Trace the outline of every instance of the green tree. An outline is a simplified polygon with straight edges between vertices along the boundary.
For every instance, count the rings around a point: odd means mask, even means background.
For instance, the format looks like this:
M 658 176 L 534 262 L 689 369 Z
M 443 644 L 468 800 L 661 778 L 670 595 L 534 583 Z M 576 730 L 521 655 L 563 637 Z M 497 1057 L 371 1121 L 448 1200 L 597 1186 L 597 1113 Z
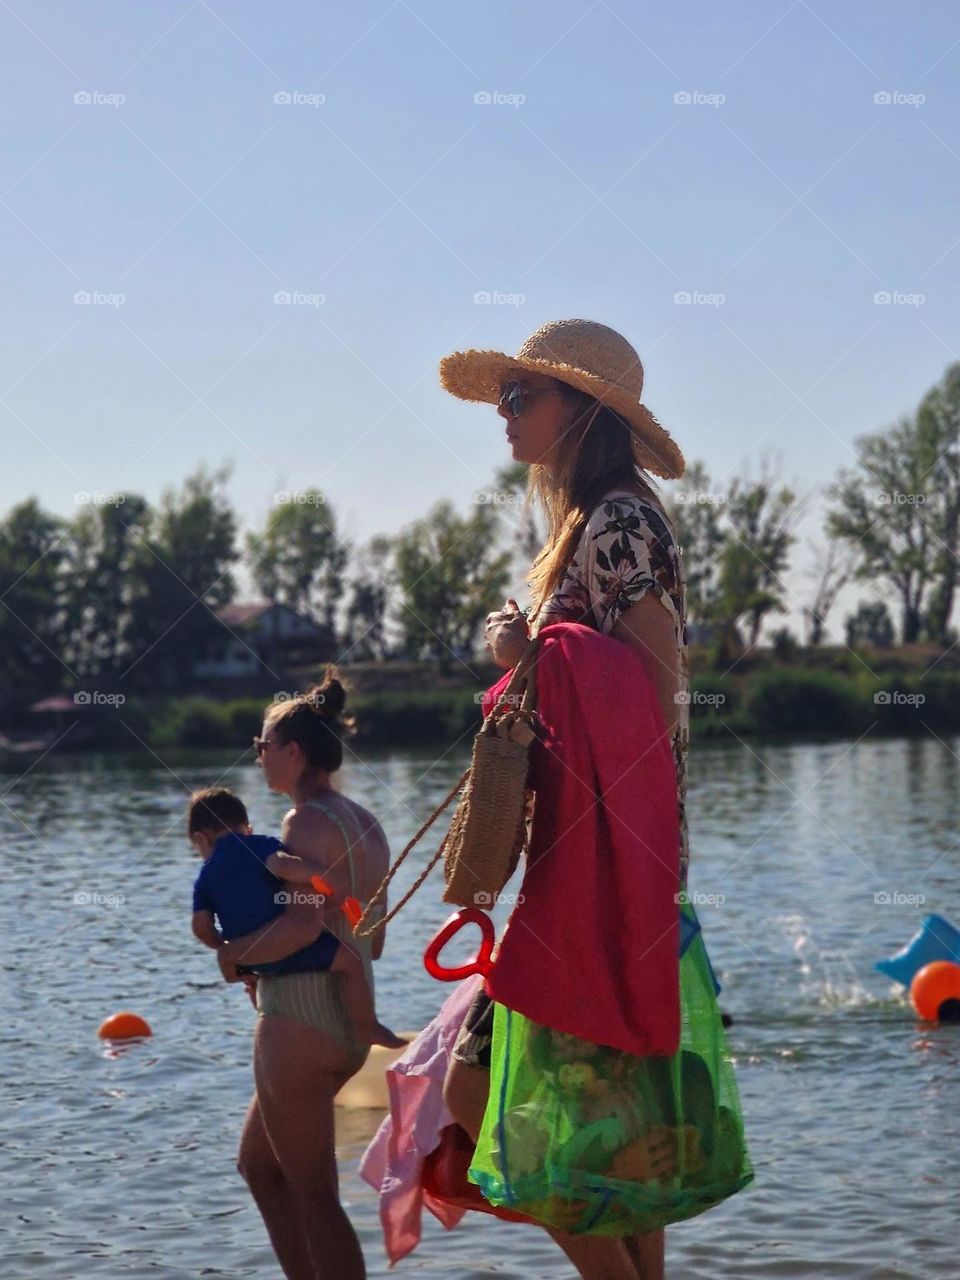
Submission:
M 229 468 L 211 471 L 202 466 L 184 481 L 181 490 L 167 490 L 151 521 L 148 536 L 137 539 L 143 549 L 143 607 L 137 609 L 131 628 L 131 660 L 121 675 L 139 684 L 177 684 L 188 680 L 199 651 L 212 640 L 222 637 L 223 627 L 215 612 L 233 599 L 236 588 L 232 568 L 236 560 L 236 518 L 225 491 Z
M 854 614 L 848 615 L 845 621 L 846 646 L 852 649 L 865 644 L 886 648 L 892 645 L 894 637 L 894 628 L 887 606 L 882 602 L 867 603 L 863 601 Z
M 529 567 L 545 543 L 546 534 L 532 504 L 527 498 L 529 466 L 522 462 L 510 462 L 495 473 L 493 492 L 504 495 L 507 501 L 501 505 L 508 518 L 512 543 L 516 553 L 525 568 Z
M 826 620 L 836 601 L 838 595 L 855 573 L 857 558 L 856 550 L 830 540 L 825 550 L 814 547 L 816 565 L 812 572 L 814 580 L 814 593 L 810 604 L 803 607 L 802 611 L 807 631 L 807 644 L 811 647 L 818 647 L 822 642 L 826 627 Z
M 345 629 L 344 645 L 351 660 L 367 658 L 384 659 L 387 655 L 386 621 L 391 602 L 393 579 L 392 551 L 389 539 L 378 535 L 361 551 L 356 554 L 345 615 Z
M 7 710 L 21 707 L 34 698 L 59 688 L 75 674 L 61 658 L 64 618 L 61 570 L 67 555 L 65 523 L 42 510 L 36 500 L 32 498 L 14 507 L 0 524 L 0 704 Z
M 468 517 L 459 517 L 450 502 L 441 501 L 422 519 L 401 532 L 396 545 L 397 582 L 401 593 L 399 612 L 405 652 L 416 657 L 439 657 L 445 664 L 449 657 L 472 651 L 481 624 L 487 613 L 500 606 L 509 580 L 510 552 L 497 550 L 500 519 L 493 505 L 479 503 Z
M 287 495 L 288 501 L 277 504 L 271 512 L 261 535 L 247 535 L 247 553 L 254 581 L 264 598 L 316 616 L 326 632 L 331 646 L 336 646 L 338 607 L 344 591 L 344 572 L 349 556 L 349 546 L 338 536 L 335 515 L 322 492 L 312 489 L 303 493 Z
M 797 519 L 800 501 L 788 487 L 779 487 L 766 464 L 758 481 L 733 479 L 724 506 L 726 521 L 725 544 L 721 559 L 721 597 L 726 602 L 729 620 L 745 619 L 748 644 L 752 647 L 757 643 L 764 618 L 771 612 L 786 613 L 784 576 L 788 568 L 790 550 L 796 539 L 789 526 Z
M 720 558 L 724 545 L 722 525 L 723 494 L 715 492 L 705 465 L 698 461 L 689 464 L 668 508 L 682 555 L 687 595 L 687 616 L 690 622 L 703 623 L 714 619 L 719 591 Z
M 914 417 L 904 415 L 892 429 L 863 436 L 856 441 L 857 464 L 844 470 L 828 491 L 829 507 L 826 523 L 828 533 L 859 551 L 856 579 L 885 586 L 899 601 L 902 642 L 915 642 L 920 636 L 927 597 L 939 574 L 936 537 L 923 510 L 931 497 L 937 462 L 933 436 L 927 428 L 920 430 Z
M 932 459 L 925 501 L 920 516 L 928 523 L 935 545 L 932 571 L 934 580 L 927 601 L 922 630 L 930 640 L 948 646 L 954 642 L 950 622 L 956 597 L 960 554 L 960 362 L 948 367 L 940 382 L 925 395 L 917 411 L 917 430 L 920 452 L 924 459 Z
M 83 509 L 69 528 L 69 558 L 65 568 L 64 596 L 66 617 L 64 640 L 66 658 L 79 676 L 115 678 L 129 661 L 139 614 L 147 610 L 145 571 L 150 557 L 145 545 L 151 518 L 150 506 L 139 495 L 123 495 L 121 501 Z

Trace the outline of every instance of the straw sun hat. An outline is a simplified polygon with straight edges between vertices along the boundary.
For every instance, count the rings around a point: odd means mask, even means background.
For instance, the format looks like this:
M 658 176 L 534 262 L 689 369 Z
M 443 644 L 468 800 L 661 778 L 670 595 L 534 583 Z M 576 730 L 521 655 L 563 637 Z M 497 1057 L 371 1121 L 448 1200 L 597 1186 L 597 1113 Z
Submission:
M 504 384 L 528 371 L 548 375 L 592 396 L 616 412 L 631 428 L 635 458 L 640 467 L 666 479 L 681 477 L 686 466 L 678 445 L 642 402 L 643 368 L 638 354 L 622 335 L 605 325 L 581 319 L 548 322 L 527 339 L 514 357 L 494 350 L 471 350 L 454 352 L 440 360 L 440 380 L 445 390 L 464 400 L 497 404 Z

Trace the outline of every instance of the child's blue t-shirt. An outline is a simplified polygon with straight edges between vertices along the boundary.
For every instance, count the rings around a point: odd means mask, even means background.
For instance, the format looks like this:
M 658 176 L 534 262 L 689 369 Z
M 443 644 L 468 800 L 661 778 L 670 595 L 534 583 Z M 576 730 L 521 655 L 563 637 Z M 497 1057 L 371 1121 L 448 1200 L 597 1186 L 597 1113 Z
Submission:
M 269 871 L 265 864 L 271 854 L 283 848 L 282 842 L 274 837 L 228 833 L 217 840 L 210 856 L 204 863 L 195 881 L 193 895 L 193 911 L 212 911 L 224 936 L 229 940 L 259 929 L 282 913 L 285 908 L 284 882 Z M 326 928 L 313 942 L 279 961 L 249 966 L 238 966 L 240 971 L 271 975 L 295 972 L 329 970 L 340 940 Z

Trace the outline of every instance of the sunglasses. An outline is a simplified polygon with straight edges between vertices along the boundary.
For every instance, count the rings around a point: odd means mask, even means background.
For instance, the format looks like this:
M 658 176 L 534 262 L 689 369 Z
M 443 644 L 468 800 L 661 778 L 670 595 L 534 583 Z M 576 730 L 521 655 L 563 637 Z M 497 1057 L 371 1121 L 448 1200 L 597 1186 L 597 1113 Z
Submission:
M 511 418 L 516 419 L 522 414 L 528 401 L 544 395 L 560 394 L 556 388 L 532 388 L 519 382 L 515 381 L 507 384 L 503 389 L 498 401 L 498 408 L 506 405 L 509 410 Z
M 262 738 L 258 736 L 253 736 L 253 745 L 258 759 L 261 758 L 267 747 L 267 746 L 276 741 L 268 738 Z

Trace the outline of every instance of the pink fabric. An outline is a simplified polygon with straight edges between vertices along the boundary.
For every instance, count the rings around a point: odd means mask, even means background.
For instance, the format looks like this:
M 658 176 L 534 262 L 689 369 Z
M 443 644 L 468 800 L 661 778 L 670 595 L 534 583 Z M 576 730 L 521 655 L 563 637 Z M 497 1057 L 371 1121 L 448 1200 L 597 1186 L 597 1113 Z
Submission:
M 423 1194 L 420 1178 L 423 1159 L 439 1146 L 440 1132 L 454 1120 L 444 1103 L 442 1089 L 452 1049 L 471 1002 L 483 980 L 477 975 L 462 981 L 447 998 L 437 1015 L 386 1072 L 391 1108 L 360 1161 L 360 1175 L 380 1194 L 379 1207 L 386 1249 L 391 1266 L 413 1250 L 421 1237 L 421 1208 L 425 1205 L 448 1230 L 459 1222 L 465 1211 Z
M 679 818 L 674 757 L 660 706 L 640 654 L 623 642 L 574 622 L 543 625 L 536 669 L 537 708 L 546 732 L 531 748 L 531 781 L 536 793 L 530 848 L 520 898 L 504 935 L 485 989 L 494 999 L 541 1024 L 639 1056 L 676 1053 L 679 1043 Z M 484 695 L 484 716 L 509 680 L 508 673 Z

